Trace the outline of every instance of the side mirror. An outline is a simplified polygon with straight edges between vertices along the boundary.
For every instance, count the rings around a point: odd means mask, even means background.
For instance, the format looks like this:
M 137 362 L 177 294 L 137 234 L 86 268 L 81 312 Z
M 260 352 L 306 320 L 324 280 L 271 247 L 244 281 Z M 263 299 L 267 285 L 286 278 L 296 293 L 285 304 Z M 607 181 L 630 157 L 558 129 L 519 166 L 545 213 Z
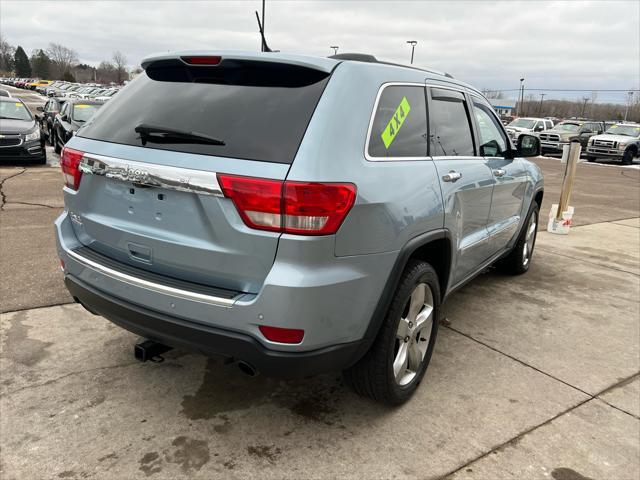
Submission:
M 44 107 L 42 106 L 38 106 L 37 105 L 36 110 L 42 112 L 44 111 Z
M 535 157 L 540 155 L 541 151 L 541 146 L 539 138 L 533 135 L 523 134 L 518 137 L 516 150 L 517 156 L 524 157 Z
M 500 147 L 497 141 L 494 139 L 480 146 L 480 152 L 481 156 L 490 157 L 496 157 L 500 155 L 501 151 Z

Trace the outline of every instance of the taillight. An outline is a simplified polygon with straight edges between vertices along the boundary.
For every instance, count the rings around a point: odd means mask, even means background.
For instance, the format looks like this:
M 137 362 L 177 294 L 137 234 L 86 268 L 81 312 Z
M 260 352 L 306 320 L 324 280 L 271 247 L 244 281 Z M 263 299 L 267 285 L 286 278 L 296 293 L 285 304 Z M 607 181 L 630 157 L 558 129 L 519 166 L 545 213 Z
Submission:
M 273 342 L 292 344 L 296 344 L 301 342 L 304 336 L 304 330 L 274 327 L 271 326 L 259 325 L 259 330 L 264 336 L 264 337 Z
M 337 231 L 355 202 L 356 194 L 356 186 L 349 183 L 313 183 L 265 179 L 218 174 L 218 180 L 225 196 L 233 201 L 241 217 L 247 226 L 257 229 L 304 235 L 329 235 Z
M 64 147 L 61 153 L 61 160 L 60 162 L 66 186 L 74 190 L 78 190 L 81 179 L 82 173 L 79 168 L 79 165 L 84 153 L 67 147 Z
M 218 180 L 226 197 L 230 198 L 234 203 L 240 215 L 247 226 L 258 229 L 274 231 L 281 231 L 281 196 L 283 181 L 218 174 Z
M 182 56 L 181 59 L 186 63 L 192 65 L 218 65 L 221 60 L 221 56 Z

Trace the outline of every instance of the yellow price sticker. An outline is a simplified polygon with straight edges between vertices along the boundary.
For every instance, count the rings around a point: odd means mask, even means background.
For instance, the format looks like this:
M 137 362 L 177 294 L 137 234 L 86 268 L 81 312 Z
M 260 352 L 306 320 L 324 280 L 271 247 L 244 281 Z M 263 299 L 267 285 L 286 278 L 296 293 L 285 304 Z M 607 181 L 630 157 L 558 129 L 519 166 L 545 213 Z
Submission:
M 381 138 L 384 144 L 387 150 L 394 140 L 398 132 L 402 126 L 411 109 L 410 105 L 406 97 L 403 97 L 393 116 L 384 129 L 381 134 Z
M 75 105 L 75 108 L 90 108 L 90 105 L 80 104 L 79 105 Z

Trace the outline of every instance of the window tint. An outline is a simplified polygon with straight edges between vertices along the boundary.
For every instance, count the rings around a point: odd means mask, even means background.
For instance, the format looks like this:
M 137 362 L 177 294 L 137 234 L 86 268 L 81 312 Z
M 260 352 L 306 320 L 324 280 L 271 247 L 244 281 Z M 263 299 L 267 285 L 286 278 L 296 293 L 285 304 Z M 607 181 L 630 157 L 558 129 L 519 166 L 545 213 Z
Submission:
M 169 67 L 141 74 L 108 103 L 83 127 L 79 136 L 116 143 L 143 147 L 140 136 L 134 129 L 139 125 L 144 124 L 175 131 L 195 132 L 223 141 L 225 145 L 214 145 L 201 142 L 147 142 L 144 148 L 168 150 L 207 155 L 282 163 L 292 162 L 317 104 L 329 78 L 327 74 L 306 68 L 266 62 L 254 62 L 249 66 L 238 60 L 209 68 Z
M 429 110 L 430 132 L 430 155 L 435 156 L 471 156 L 475 155 L 472 135 L 463 93 L 444 89 L 430 88 L 431 99 Z
M 383 91 L 377 106 L 369 140 L 368 154 L 372 157 L 427 157 L 427 130 L 425 88 L 420 86 L 388 86 Z
M 491 111 L 491 108 L 474 97 L 474 112 L 478 125 L 480 141 L 480 155 L 492 157 L 501 156 L 507 150 L 508 142 L 497 122 L 497 120 Z
M 550 129 L 552 128 L 552 124 L 551 121 L 545 120 L 545 127 L 546 129 Z

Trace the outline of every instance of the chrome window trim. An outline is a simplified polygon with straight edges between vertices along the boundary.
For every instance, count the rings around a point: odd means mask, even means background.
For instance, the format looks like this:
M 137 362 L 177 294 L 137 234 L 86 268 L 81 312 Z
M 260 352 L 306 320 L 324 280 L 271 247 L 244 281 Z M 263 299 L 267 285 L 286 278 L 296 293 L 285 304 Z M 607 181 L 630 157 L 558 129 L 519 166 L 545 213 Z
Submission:
M 462 93 L 464 97 L 464 102 L 468 104 L 468 101 L 467 95 L 476 95 L 478 94 L 463 87 L 456 87 L 431 83 L 427 83 L 425 87 L 450 90 Z M 431 156 L 430 158 L 435 161 L 443 160 L 462 159 L 484 159 L 484 157 L 475 154 L 473 155 L 461 155 L 457 156 L 447 155 L 441 155 Z M 475 121 L 472 116 L 469 120 L 474 125 L 469 125 L 472 138 L 474 145 L 474 150 L 476 150 L 475 141 L 476 143 L 475 134 Z M 467 104 L 467 109 L 471 115 L 471 110 Z
M 383 84 L 379 87 L 370 117 L 369 125 L 367 131 L 365 146 L 364 151 L 364 156 L 366 160 L 374 162 L 401 161 L 431 160 L 431 156 L 417 157 L 371 157 L 368 152 L 370 139 L 375 116 L 382 93 L 387 87 L 394 86 L 399 86 L 422 87 L 424 91 L 426 87 L 426 83 L 410 82 L 388 82 Z
M 145 186 L 149 186 L 185 192 L 223 197 L 223 193 L 217 179 L 216 172 L 205 171 L 179 167 L 154 164 L 122 159 L 89 153 L 85 153 L 82 158 L 79 167 L 83 174 L 97 175 Z
M 164 285 L 139 278 L 110 268 L 80 255 L 74 251 L 65 249 L 65 253 L 70 257 L 87 268 L 94 270 L 106 276 L 133 286 L 158 293 L 186 300 L 199 302 L 222 307 L 231 308 L 236 301 L 237 297 L 230 299 L 203 294 Z

